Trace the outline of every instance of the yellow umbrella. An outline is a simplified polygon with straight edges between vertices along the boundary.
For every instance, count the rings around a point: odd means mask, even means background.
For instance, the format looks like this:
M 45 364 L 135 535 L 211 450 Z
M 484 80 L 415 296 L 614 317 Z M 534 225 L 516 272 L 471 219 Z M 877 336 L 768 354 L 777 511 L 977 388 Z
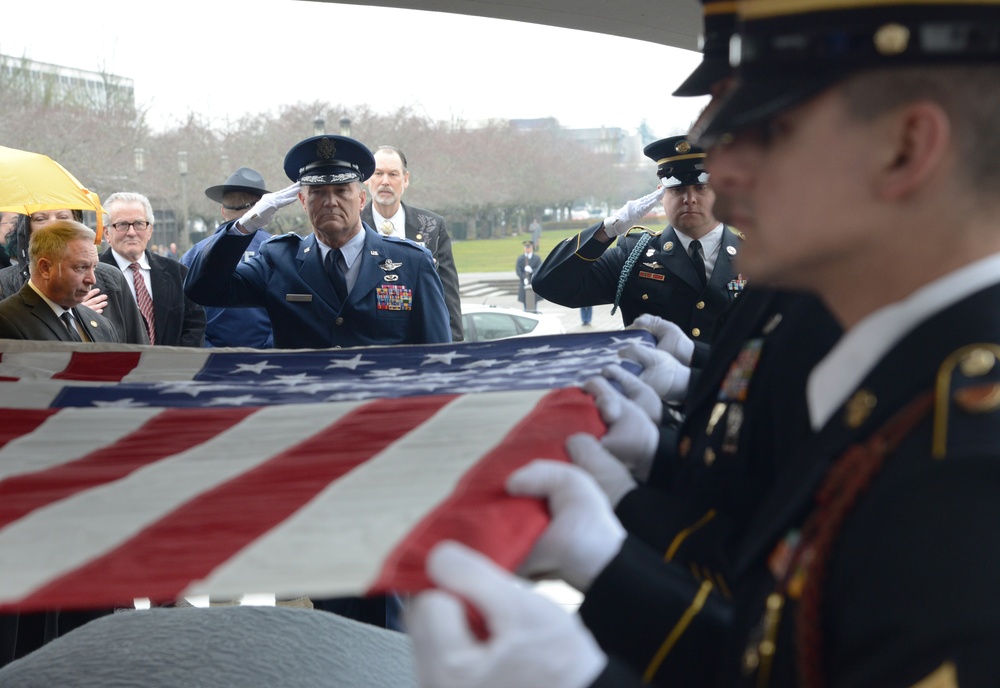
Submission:
M 97 194 L 88 190 L 71 174 L 57 162 L 44 155 L 0 146 L 0 212 L 15 212 L 27 215 L 40 210 L 72 209 L 93 210 L 97 215 L 96 243 L 100 244 L 103 232 L 103 217 L 104 211 Z

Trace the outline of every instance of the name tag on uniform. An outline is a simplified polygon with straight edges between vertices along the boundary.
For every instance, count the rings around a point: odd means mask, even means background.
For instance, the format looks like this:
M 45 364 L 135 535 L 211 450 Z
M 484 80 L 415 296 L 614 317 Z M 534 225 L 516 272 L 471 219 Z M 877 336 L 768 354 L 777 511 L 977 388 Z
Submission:
M 286 301 L 291 302 L 310 302 L 314 299 L 312 294 L 286 294 Z

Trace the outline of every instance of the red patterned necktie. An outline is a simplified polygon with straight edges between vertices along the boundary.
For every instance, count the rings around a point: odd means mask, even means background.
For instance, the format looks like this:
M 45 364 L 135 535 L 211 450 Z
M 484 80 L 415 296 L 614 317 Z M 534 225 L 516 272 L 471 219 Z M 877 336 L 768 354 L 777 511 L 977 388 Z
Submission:
M 146 323 L 150 344 L 155 344 L 155 327 L 152 298 L 146 288 L 144 279 L 139 264 L 133 261 L 129 266 L 133 273 L 136 298 L 139 309 Z

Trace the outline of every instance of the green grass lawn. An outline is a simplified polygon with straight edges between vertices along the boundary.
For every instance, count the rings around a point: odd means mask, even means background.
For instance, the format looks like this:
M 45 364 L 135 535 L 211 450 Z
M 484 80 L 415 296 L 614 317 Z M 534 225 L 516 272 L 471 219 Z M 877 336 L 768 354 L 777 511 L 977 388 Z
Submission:
M 495 239 L 482 239 L 458 241 L 452 241 L 452 250 L 458 272 L 501 272 L 510 271 L 513 275 L 516 259 L 523 253 L 523 242 L 530 237 L 526 234 Z M 539 255 L 544 259 L 552 248 L 562 240 L 578 233 L 579 229 L 545 230 L 540 238 L 541 248 Z

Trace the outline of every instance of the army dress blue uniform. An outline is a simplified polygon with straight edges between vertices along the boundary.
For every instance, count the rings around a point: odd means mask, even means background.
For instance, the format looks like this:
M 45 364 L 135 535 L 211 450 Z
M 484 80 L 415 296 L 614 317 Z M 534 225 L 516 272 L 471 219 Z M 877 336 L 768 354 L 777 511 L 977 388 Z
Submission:
M 225 223 L 194 260 L 185 288 L 191 299 L 210 307 L 258 306 L 265 308 L 271 320 L 276 348 L 318 348 L 449 342 L 451 337 L 441 284 L 429 251 L 408 241 L 385 237 L 366 226 L 359 276 L 345 303 L 341 303 L 323 265 L 315 234 L 304 239 L 294 234 L 278 236 L 262 245 L 258 254 L 244 262 L 243 257 L 254 237 L 227 234 L 233 223 Z
M 733 561 L 745 524 L 772 487 L 785 462 L 809 434 L 804 382 L 809 371 L 837 340 L 842 330 L 818 299 L 810 295 L 749 288 L 726 314 L 707 364 L 694 381 L 685 405 L 686 417 L 679 436 L 670 432 L 647 483 L 626 494 L 615 509 L 630 538 L 620 555 L 595 582 L 581 608 L 581 616 L 605 650 L 631 664 L 635 671 L 647 671 L 670 628 L 660 637 L 649 633 L 647 624 L 635 622 L 651 613 L 656 619 L 678 621 L 704 586 L 728 599 L 731 595 Z M 718 666 L 722 645 L 712 636 L 695 633 L 677 637 L 677 648 L 663 655 L 650 676 L 666 675 L 677 685 L 698 684 L 701 665 Z M 645 588 L 625 585 L 620 577 L 634 565 L 642 570 L 668 568 L 671 572 L 652 599 Z M 624 590 L 635 591 L 624 598 Z
M 713 339 L 716 320 L 735 298 L 742 287 L 738 273 L 733 264 L 741 239 L 733 229 L 724 228 L 721 248 L 711 277 L 706 286 L 702 286 L 691 261 L 672 227 L 667 227 L 662 233 L 651 235 L 629 271 L 620 300 L 620 307 L 625 326 L 644 313 L 650 313 L 675 323 L 695 341 L 710 344 Z M 548 300 L 570 308 L 613 303 L 626 262 L 645 232 L 634 229 L 612 246 L 593 237 L 603 224 L 599 223 L 562 242 L 549 254 L 531 281 L 537 294 Z

